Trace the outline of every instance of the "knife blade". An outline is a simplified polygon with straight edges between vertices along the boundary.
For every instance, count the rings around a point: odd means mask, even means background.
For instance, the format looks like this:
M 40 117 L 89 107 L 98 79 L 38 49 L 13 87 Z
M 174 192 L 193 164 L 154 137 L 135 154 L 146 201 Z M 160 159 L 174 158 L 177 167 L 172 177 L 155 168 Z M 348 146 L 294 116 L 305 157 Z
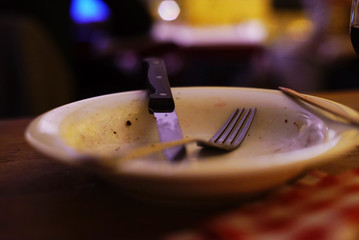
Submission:
M 175 104 L 169 83 L 166 69 L 164 61 L 159 58 L 147 58 L 143 60 L 147 71 L 147 80 L 149 99 L 148 108 L 150 113 L 153 114 L 156 120 L 160 141 L 163 142 L 182 139 L 183 137 L 177 115 L 175 109 Z M 182 159 L 186 153 L 185 145 L 164 149 L 163 153 L 167 160 L 174 161 Z

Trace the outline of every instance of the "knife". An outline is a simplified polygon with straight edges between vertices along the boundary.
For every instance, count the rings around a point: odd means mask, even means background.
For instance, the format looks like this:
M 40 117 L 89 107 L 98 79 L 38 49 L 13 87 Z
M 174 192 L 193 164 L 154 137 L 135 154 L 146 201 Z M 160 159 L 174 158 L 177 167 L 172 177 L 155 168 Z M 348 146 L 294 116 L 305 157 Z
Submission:
M 153 114 L 156 120 L 160 141 L 164 142 L 183 139 L 182 133 L 175 109 L 175 105 L 168 79 L 165 64 L 163 60 L 158 58 L 146 58 L 144 61 L 145 68 L 147 69 L 147 79 L 149 98 L 148 108 L 150 113 Z M 176 161 L 182 159 L 186 153 L 185 145 L 183 145 L 165 149 L 163 152 L 167 160 L 172 161 Z

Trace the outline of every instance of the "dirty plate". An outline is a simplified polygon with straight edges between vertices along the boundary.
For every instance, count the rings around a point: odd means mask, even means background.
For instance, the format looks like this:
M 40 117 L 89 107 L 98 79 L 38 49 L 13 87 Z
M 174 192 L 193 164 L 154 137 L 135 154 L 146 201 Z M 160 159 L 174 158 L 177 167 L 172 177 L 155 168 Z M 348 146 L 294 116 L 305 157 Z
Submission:
M 257 107 L 257 113 L 247 137 L 238 150 L 226 153 L 200 149 L 194 144 L 188 146 L 188 155 L 185 160 L 177 163 L 168 163 L 160 153 L 141 159 L 137 159 L 121 163 L 111 169 L 101 165 L 92 165 L 88 159 L 93 158 L 109 157 L 133 148 L 159 141 L 155 120 L 147 108 L 147 93 L 143 90 L 106 95 L 76 102 L 57 108 L 38 117 L 27 128 L 25 135 L 28 142 L 39 151 L 59 161 L 82 167 L 99 174 L 117 184 L 125 191 L 142 198 L 155 199 L 161 201 L 186 203 L 205 202 L 214 202 L 248 196 L 266 191 L 299 175 L 306 169 L 339 157 L 356 146 L 359 141 L 359 129 L 333 120 L 333 117 L 292 99 L 277 90 L 238 88 L 196 87 L 192 88 L 172 88 L 178 116 L 185 137 L 199 137 L 207 140 L 217 131 L 235 107 Z M 317 98 L 352 114 L 358 114 L 349 108 L 334 102 Z

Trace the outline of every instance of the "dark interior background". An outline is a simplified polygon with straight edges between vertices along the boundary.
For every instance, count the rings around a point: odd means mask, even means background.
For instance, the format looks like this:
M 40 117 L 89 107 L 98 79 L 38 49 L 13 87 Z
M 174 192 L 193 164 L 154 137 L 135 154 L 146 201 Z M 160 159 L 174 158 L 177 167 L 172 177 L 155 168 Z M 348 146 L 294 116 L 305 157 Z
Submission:
M 293 50 L 290 43 L 279 40 L 270 45 L 256 46 L 181 46 L 171 42 L 157 42 L 151 38 L 150 31 L 153 21 L 145 1 L 136 0 L 126 1 L 104 0 L 111 10 L 111 17 L 107 22 L 90 24 L 75 24 L 70 16 L 70 0 L 14 0 L 0 2 L 0 117 L 5 118 L 24 116 L 34 116 L 58 106 L 74 101 L 99 95 L 145 88 L 145 81 L 142 74 L 141 59 L 147 56 L 155 56 L 162 57 L 166 63 L 171 86 L 229 86 L 271 88 L 275 89 L 280 85 L 291 87 L 304 92 L 359 88 L 359 59 L 353 52 L 348 51 L 343 54 L 337 54 L 342 46 L 335 41 L 338 36 L 345 40 L 345 44 L 350 44 L 349 27 L 331 35 L 332 28 L 319 29 L 305 45 Z M 286 11 L 303 11 L 303 1 L 295 0 L 272 0 L 272 6 L 277 12 Z M 350 10 L 350 1 L 343 1 L 347 3 L 347 20 L 349 24 Z

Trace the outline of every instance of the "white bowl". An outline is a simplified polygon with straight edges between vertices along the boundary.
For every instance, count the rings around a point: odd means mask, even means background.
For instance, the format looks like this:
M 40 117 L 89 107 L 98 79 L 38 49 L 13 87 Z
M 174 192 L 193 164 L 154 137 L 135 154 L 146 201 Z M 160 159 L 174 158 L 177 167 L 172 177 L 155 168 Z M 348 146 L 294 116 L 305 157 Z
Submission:
M 111 156 L 127 149 L 159 141 L 155 119 L 147 110 L 147 91 L 136 91 L 112 94 L 79 101 L 52 110 L 36 118 L 28 127 L 25 134 L 27 141 L 39 151 L 57 160 L 89 169 L 120 185 L 123 190 L 140 196 L 175 202 L 200 201 L 213 202 L 256 194 L 268 190 L 297 176 L 307 169 L 321 163 L 334 159 L 355 147 L 359 141 L 359 129 L 330 119 L 321 112 L 297 102 L 276 90 L 241 88 L 195 87 L 191 88 L 173 88 L 172 91 L 175 99 L 176 109 L 183 132 L 184 137 L 199 137 L 207 140 L 217 131 L 235 107 L 257 107 L 257 113 L 247 137 L 238 149 L 229 153 L 220 153 L 213 151 L 205 151 L 193 144 L 187 146 L 188 154 L 186 160 L 176 163 L 167 162 L 161 153 L 141 159 L 137 159 L 122 163 L 111 169 L 97 165 L 90 168 L 86 157 Z M 338 103 L 318 98 L 320 100 L 335 105 L 345 111 L 355 114 L 353 110 Z

